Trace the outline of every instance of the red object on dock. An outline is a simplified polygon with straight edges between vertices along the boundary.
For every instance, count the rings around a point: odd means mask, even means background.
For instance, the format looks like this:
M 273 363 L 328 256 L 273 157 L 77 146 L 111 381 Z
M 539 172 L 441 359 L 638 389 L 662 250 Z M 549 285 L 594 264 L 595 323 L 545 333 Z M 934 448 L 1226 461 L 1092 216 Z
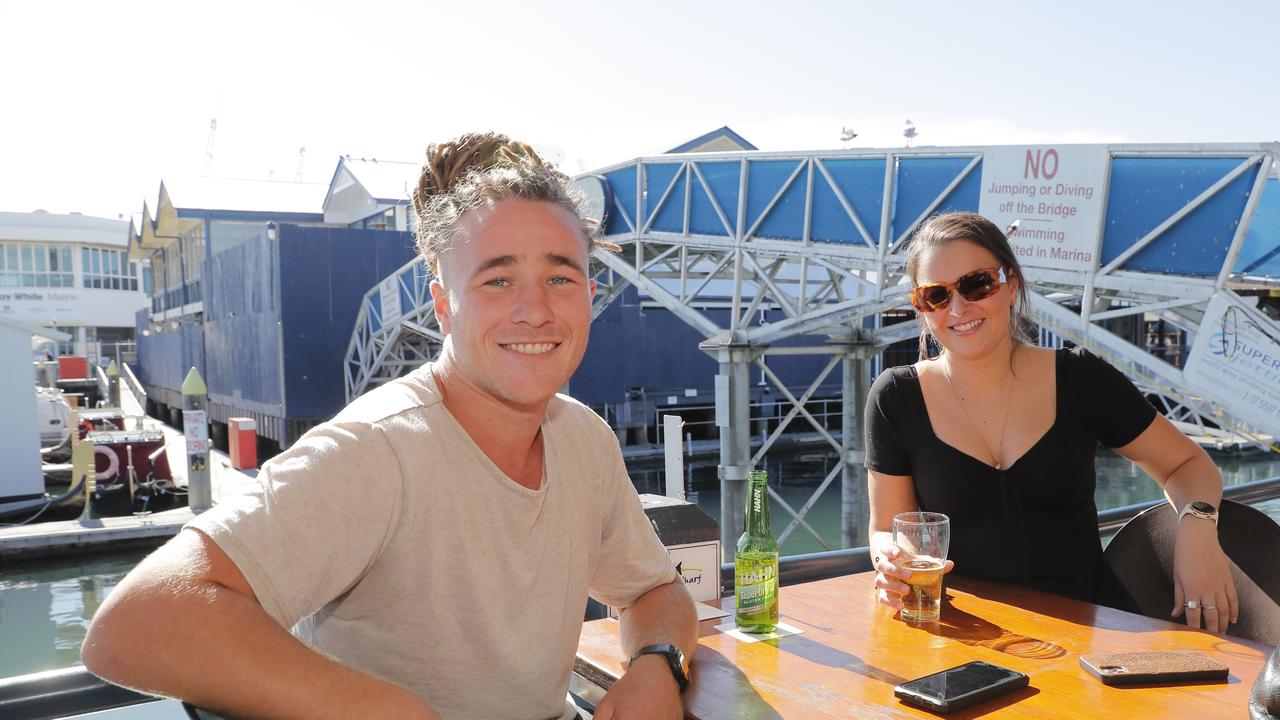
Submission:
M 257 444 L 256 421 L 249 418 L 228 418 L 228 424 L 230 460 L 233 468 L 238 470 L 253 469 L 257 467 Z
M 84 379 L 88 377 L 88 362 L 86 357 L 80 356 L 75 356 L 66 355 L 57 357 L 59 379 Z

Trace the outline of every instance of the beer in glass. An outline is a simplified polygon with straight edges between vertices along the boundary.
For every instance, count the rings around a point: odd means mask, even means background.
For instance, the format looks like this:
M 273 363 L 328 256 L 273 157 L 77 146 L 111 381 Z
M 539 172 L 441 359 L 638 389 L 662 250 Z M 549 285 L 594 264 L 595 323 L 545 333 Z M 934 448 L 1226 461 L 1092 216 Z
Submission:
M 944 514 L 927 512 L 910 512 L 895 515 L 893 522 L 893 542 L 901 551 L 895 562 L 898 566 L 911 572 L 910 578 L 905 581 L 910 589 L 903 599 L 902 620 L 910 622 L 931 622 L 939 619 L 942 593 L 942 578 L 949 545 L 949 518 Z

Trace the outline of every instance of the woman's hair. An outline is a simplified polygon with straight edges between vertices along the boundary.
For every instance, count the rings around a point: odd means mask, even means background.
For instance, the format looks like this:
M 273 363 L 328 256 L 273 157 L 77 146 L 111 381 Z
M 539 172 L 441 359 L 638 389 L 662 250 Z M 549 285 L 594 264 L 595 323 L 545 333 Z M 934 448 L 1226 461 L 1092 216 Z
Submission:
M 543 159 L 528 145 L 498 133 L 469 133 L 448 142 L 430 145 L 412 198 L 416 219 L 415 235 L 417 247 L 434 275 L 439 275 L 439 257 L 451 247 L 461 226 L 461 218 L 469 211 L 511 199 L 547 202 L 562 208 L 573 216 L 588 245 L 588 251 L 596 247 L 617 250 L 617 246 L 601 240 L 595 222 L 582 217 L 580 194 L 571 189 L 569 178 Z
M 906 271 L 912 282 L 916 284 L 916 276 L 924 254 L 958 240 L 971 242 L 991 252 L 1005 270 L 1007 279 L 1018 279 L 1018 288 L 1014 304 L 1009 316 L 1010 334 L 1015 344 L 1034 344 L 1028 329 L 1034 326 L 1027 312 L 1029 301 L 1028 291 L 1018 260 L 1005 234 L 987 218 L 972 212 L 952 212 L 933 216 L 917 230 L 909 246 Z M 921 360 L 930 358 L 928 327 L 922 317 L 919 344 L 919 356 Z

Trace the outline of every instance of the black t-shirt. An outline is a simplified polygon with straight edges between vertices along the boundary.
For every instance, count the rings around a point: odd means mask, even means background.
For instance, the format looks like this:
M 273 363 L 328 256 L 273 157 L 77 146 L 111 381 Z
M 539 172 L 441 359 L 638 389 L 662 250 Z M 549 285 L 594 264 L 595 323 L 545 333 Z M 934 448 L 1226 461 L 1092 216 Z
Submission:
M 940 440 L 932 429 L 915 366 L 894 367 L 881 374 L 871 388 L 865 412 L 867 468 L 886 475 L 911 475 L 920 510 L 945 513 L 951 518 L 950 558 L 956 562 L 956 574 L 1017 584 L 1096 603 L 1107 577 L 1098 530 L 1094 493 L 1096 481 L 1094 461 L 1098 443 L 1115 448 L 1135 440 L 1154 420 L 1155 409 L 1120 371 L 1082 348 L 1056 352 L 1056 417 L 1050 429 L 1015 463 L 1002 472 Z

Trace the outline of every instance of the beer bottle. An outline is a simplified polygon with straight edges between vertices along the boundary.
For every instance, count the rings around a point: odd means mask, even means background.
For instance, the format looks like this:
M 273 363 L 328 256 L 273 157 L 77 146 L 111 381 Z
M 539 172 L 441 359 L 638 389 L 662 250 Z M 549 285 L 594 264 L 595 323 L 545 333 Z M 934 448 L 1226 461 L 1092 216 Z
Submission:
M 768 497 L 767 473 L 763 471 L 750 472 L 745 517 L 745 530 L 737 543 L 735 557 L 735 590 L 736 626 L 745 632 L 760 633 L 773 632 L 779 620 L 778 591 L 779 587 L 778 566 L 778 545 L 772 534 Z

